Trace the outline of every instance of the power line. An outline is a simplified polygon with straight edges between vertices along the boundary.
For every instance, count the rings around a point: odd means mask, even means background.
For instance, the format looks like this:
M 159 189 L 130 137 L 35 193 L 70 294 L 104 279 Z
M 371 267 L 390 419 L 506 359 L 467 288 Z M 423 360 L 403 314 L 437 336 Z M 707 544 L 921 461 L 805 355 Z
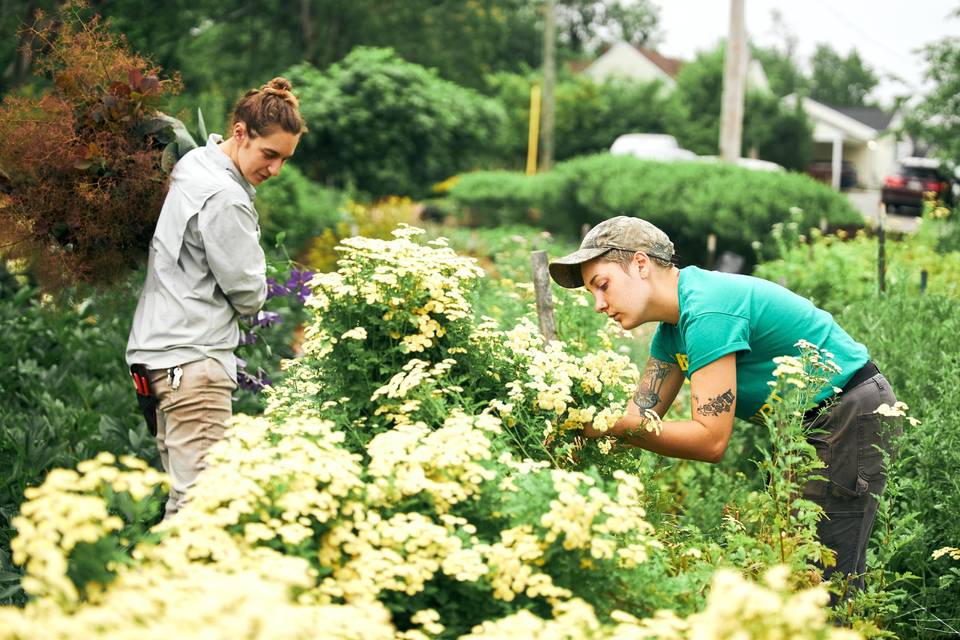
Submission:
M 876 38 L 842 14 L 826 0 L 818 0 L 818 3 L 836 18 L 845 26 L 878 47 L 885 53 L 890 55 L 901 61 L 905 59 L 909 59 L 912 53 L 906 55 L 902 52 L 895 51 L 886 43 Z M 911 89 L 917 89 L 916 85 L 902 77 L 901 74 L 891 70 L 889 65 L 882 65 L 883 70 L 904 84 Z

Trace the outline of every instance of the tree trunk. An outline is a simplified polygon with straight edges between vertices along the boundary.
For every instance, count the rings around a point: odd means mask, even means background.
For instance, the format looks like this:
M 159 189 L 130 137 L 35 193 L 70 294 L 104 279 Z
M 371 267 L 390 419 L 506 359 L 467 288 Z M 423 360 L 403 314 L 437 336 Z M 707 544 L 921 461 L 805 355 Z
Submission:
M 541 171 L 548 171 L 552 168 L 554 159 L 554 144 L 555 140 L 554 119 L 555 99 L 554 94 L 556 74 L 556 54 L 555 49 L 556 27 L 556 10 L 554 0 L 547 0 L 545 8 L 544 35 L 544 81 L 542 101 L 542 115 L 540 167 Z
M 18 45 L 15 57 L 12 63 L 12 68 L 9 75 L 11 80 L 11 88 L 24 84 L 29 77 L 31 71 L 33 59 L 33 47 L 34 39 L 32 34 L 28 29 L 23 27 L 32 26 L 36 22 L 38 7 L 32 1 L 27 4 L 27 10 L 22 23 L 18 39 Z
M 303 57 L 312 64 L 316 64 L 315 55 L 315 41 L 314 24 L 311 11 L 312 0 L 301 0 L 300 7 L 301 35 L 302 37 Z

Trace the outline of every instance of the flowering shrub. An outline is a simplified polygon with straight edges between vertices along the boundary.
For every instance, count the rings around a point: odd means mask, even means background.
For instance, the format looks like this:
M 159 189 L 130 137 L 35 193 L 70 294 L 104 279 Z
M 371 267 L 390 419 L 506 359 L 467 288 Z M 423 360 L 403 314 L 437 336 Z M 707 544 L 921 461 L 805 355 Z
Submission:
M 305 357 L 290 364 L 288 381 L 280 385 L 275 396 L 279 405 L 322 412 L 350 430 L 359 443 L 392 426 L 419 421 L 434 425 L 455 408 L 490 412 L 502 418 L 518 454 L 562 466 L 586 468 L 603 460 L 612 447 L 609 438 L 590 443 L 577 436 L 581 427 L 591 421 L 597 428 L 611 425 L 623 412 L 640 374 L 627 357 L 613 351 L 608 337 L 605 350 L 582 357 L 571 354 L 562 342 L 545 345 L 530 319 L 521 320 L 515 328 L 504 332 L 490 319 L 478 323 L 470 306 L 474 289 L 483 272 L 474 260 L 456 255 L 442 238 L 421 243 L 414 239 L 423 231 L 402 225 L 391 240 L 349 238 L 338 247 L 342 256 L 339 271 L 315 276 L 313 296 L 306 303 L 316 316 L 306 330 Z
M 138 463 L 125 460 L 118 471 L 105 456 L 72 472 L 55 472 L 25 506 L 14 548 L 29 577 L 23 583 L 33 598 L 24 610 L 0 609 L 0 639 L 75 635 L 78 624 L 91 636 L 201 636 L 214 623 L 233 637 L 314 638 L 317 632 L 351 638 L 510 637 L 770 637 L 850 637 L 826 625 L 824 588 L 802 589 L 810 583 L 801 546 L 809 519 L 753 541 L 748 557 L 734 536 L 711 541 L 701 532 L 656 531 L 649 521 L 643 479 L 614 465 L 630 461 L 576 436 L 580 424 L 603 425 L 623 404 L 637 373 L 621 355 L 605 350 L 581 358 L 559 342 L 544 345 L 526 320 L 506 331 L 473 317 L 470 298 L 481 272 L 473 261 L 456 255 L 440 240 L 417 243 L 418 230 L 403 226 L 392 240 L 351 239 L 343 243 L 339 272 L 314 276 L 303 357 L 287 364 L 286 377 L 268 389 L 265 416 L 235 418 L 226 438 L 212 448 L 184 509 L 148 532 L 127 530 L 111 495 L 147 496 L 163 483 L 157 474 L 130 479 Z M 702 596 L 717 566 L 740 564 L 753 577 L 775 563 L 786 536 L 793 556 L 760 587 L 734 573 L 718 573 L 706 604 Z M 122 553 L 77 553 L 82 544 L 96 549 L 122 542 Z M 804 384 L 812 376 L 785 363 L 784 376 Z M 787 381 L 784 395 L 806 387 Z M 57 524 L 68 515 L 71 534 Z
M 831 627 L 827 622 L 824 607 L 829 597 L 824 589 L 816 587 L 794 592 L 789 583 L 790 572 L 786 567 L 778 566 L 766 572 L 763 584 L 754 583 L 729 570 L 718 571 L 713 580 L 707 606 L 703 611 L 684 619 L 669 611 L 660 611 L 652 618 L 640 619 L 619 610 L 612 615 L 615 625 L 602 625 L 586 602 L 574 600 L 556 606 L 553 619 L 545 620 L 525 610 L 504 619 L 483 623 L 463 639 L 468 640 L 483 640 L 507 637 L 566 638 L 574 637 L 609 638 L 628 640 L 670 640 L 701 639 L 718 640 L 748 638 L 757 640 L 808 639 L 852 640 L 861 636 L 856 632 Z
M 131 51 L 123 40 L 110 33 L 96 17 L 83 22 L 77 3 L 69 2 L 46 27 L 34 27 L 38 40 L 49 45 L 38 57 L 37 69 L 52 81 L 52 88 L 39 98 L 7 96 L 0 110 L 0 175 L 8 174 L 7 195 L 0 196 L 0 242 L 11 257 L 29 257 L 46 283 L 104 282 L 124 277 L 146 254 L 165 191 L 165 175 L 161 168 L 162 143 L 173 141 L 170 130 L 146 126 L 165 97 L 179 90 L 179 79 L 160 80 L 159 70 Z
M 158 514 L 158 500 L 149 500 L 166 481 L 160 474 L 138 459 L 125 456 L 118 461 L 111 453 L 101 453 L 94 459 L 80 463 L 76 471 L 60 469 L 52 471 L 40 487 L 26 489 L 27 501 L 12 523 L 19 533 L 11 545 L 14 562 L 25 566 L 27 574 L 21 585 L 30 595 L 47 597 L 70 609 L 87 594 L 86 587 L 91 583 L 101 586 L 110 582 L 116 573 L 116 566 L 129 561 L 128 548 L 142 539 L 152 539 L 156 536 L 145 531 Z
M 87 508 L 56 473 L 23 510 L 42 524 L 42 509 L 58 503 L 89 516 L 90 523 L 71 522 L 76 533 L 53 550 L 42 545 L 44 528 L 22 524 L 14 549 L 27 557 L 28 591 L 43 598 L 28 606 L 22 618 L 4 610 L 11 623 L 5 630 L 30 628 L 25 621 L 56 624 L 68 612 L 80 620 L 100 620 L 139 589 L 156 593 L 137 604 L 138 616 L 114 618 L 104 632 L 139 627 L 164 629 L 163 606 L 195 596 L 197 579 L 208 585 L 201 610 L 224 615 L 249 599 L 263 597 L 266 601 L 236 622 L 238 630 L 252 629 L 267 604 L 289 612 L 293 620 L 314 620 L 320 615 L 351 619 L 339 606 L 369 608 L 376 598 L 394 613 L 393 624 L 410 631 L 420 622 L 436 626 L 438 618 L 462 632 L 488 617 L 530 607 L 547 613 L 551 603 L 570 598 L 575 589 L 601 607 L 605 593 L 628 580 L 631 568 L 646 560 L 657 544 L 642 516 L 640 484 L 623 473 L 615 490 L 592 476 L 515 461 L 508 453 L 495 453 L 499 422 L 491 416 L 455 414 L 436 430 L 416 423 L 377 435 L 368 445 L 366 460 L 342 446 L 346 435 L 321 419 L 238 419 L 228 438 L 216 445 L 184 511 L 158 528 L 156 539 L 138 546 L 106 592 L 100 580 L 79 599 L 66 564 L 38 561 L 70 550 L 76 535 L 96 547 L 122 523 L 107 515 L 107 503 L 90 496 Z M 161 479 L 114 474 L 115 487 L 141 496 Z M 571 570 L 595 566 L 596 582 L 572 581 Z M 109 476 L 105 458 L 88 469 L 98 481 Z M 269 637 L 303 637 L 303 627 L 298 634 L 271 627 Z M 258 587 L 227 588 L 232 575 L 235 582 L 263 583 Z M 40 606 L 44 599 L 59 603 L 59 607 Z M 545 499 L 530 502 L 531 493 Z M 477 605 L 465 611 L 465 601 Z

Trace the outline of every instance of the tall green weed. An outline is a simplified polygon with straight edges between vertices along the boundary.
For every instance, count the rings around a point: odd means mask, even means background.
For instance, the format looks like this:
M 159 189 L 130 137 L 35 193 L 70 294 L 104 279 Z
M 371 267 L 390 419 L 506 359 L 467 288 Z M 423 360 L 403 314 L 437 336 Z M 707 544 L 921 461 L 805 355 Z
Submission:
M 935 638 L 956 632 L 960 611 L 960 585 L 956 581 L 956 564 L 948 558 L 933 559 L 932 552 L 960 541 L 960 491 L 956 471 L 960 466 L 960 395 L 956 391 L 956 373 L 960 368 L 960 351 L 955 340 L 960 331 L 960 297 L 956 294 L 960 275 L 960 252 L 937 252 L 951 227 L 925 216 L 918 234 L 886 242 L 886 293 L 878 292 L 877 267 L 877 238 L 858 234 L 854 239 L 822 238 L 814 232 L 811 244 L 783 241 L 780 258 L 757 266 L 755 274 L 783 284 L 833 314 L 840 325 L 857 340 L 866 345 L 873 360 L 890 381 L 897 396 L 922 423 L 904 430 L 883 499 L 868 558 L 868 592 L 850 603 L 851 613 L 907 638 Z M 928 271 L 927 290 L 920 291 L 920 270 Z

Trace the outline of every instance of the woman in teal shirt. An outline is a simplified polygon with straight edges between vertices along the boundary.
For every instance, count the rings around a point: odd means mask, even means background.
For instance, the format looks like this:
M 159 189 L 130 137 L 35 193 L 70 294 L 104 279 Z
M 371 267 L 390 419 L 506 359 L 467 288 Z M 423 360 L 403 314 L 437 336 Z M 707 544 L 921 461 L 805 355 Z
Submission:
M 550 273 L 556 283 L 569 289 L 584 286 L 594 295 L 596 311 L 606 314 L 627 330 L 648 322 L 659 322 L 646 368 L 626 414 L 607 432 L 623 442 L 667 456 L 712 462 L 721 461 L 731 436 L 734 417 L 762 422 L 777 356 L 796 354 L 796 343 L 802 339 L 832 353 L 841 370 L 817 399 L 829 410 L 808 412 L 809 426 L 826 435 L 814 443 L 828 467 L 823 472 L 827 482 L 808 482 L 803 493 L 822 506 L 827 516 L 817 525 L 821 541 L 837 553 L 837 563 L 824 576 L 838 570 L 849 576 L 854 585 L 862 588 L 867 544 L 875 520 L 877 499 L 886 482 L 879 446 L 889 449 L 876 408 L 897 402 L 889 383 L 870 360 L 866 347 L 852 339 L 829 314 L 781 286 L 758 278 L 674 266 L 674 246 L 665 233 L 644 220 L 619 215 L 596 226 L 584 239 L 579 250 L 550 264 Z M 663 417 L 675 398 L 685 378 L 691 382 L 692 419 L 664 422 L 659 433 L 646 432 L 644 412 L 651 410 Z M 589 428 L 584 433 L 591 438 L 602 435 Z

